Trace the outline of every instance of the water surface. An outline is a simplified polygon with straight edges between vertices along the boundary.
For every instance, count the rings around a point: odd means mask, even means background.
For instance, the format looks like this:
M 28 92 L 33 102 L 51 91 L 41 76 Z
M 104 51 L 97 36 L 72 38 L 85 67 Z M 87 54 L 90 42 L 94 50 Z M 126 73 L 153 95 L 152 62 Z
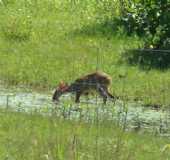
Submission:
M 151 132 L 155 134 L 160 134 L 165 136 L 169 136 L 170 130 L 170 110 L 166 109 L 162 110 L 155 110 L 151 108 L 143 106 L 142 102 L 124 102 L 118 99 L 115 103 L 110 101 L 109 101 L 105 107 L 102 103 L 102 100 L 98 97 L 82 98 L 80 104 L 75 104 L 73 96 L 69 94 L 61 97 L 60 104 L 55 104 L 51 101 L 52 93 L 54 92 L 48 93 L 39 93 L 34 91 L 17 88 L 4 88 L 2 85 L 0 88 L 0 107 L 11 108 L 17 111 L 21 111 L 28 112 L 37 111 L 43 114 L 54 114 L 63 118 L 79 120 L 89 122 L 96 122 L 100 123 L 100 122 L 105 120 L 112 121 L 118 125 L 123 127 L 126 130 L 132 130 L 139 131 L 137 130 L 147 131 Z

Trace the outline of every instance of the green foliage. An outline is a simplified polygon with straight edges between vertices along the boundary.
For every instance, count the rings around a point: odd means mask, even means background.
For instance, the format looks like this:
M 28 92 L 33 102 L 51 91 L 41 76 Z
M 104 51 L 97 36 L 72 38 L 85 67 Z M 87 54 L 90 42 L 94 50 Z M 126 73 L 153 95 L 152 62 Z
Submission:
M 134 32 L 141 36 L 144 36 L 145 42 L 145 47 L 148 48 L 170 48 L 170 1 L 168 0 L 155 0 L 157 1 L 151 0 L 152 1 L 144 0 L 146 1 L 140 0 L 131 0 L 129 4 L 124 6 L 124 12 L 122 13 L 122 17 L 121 19 L 125 27 L 125 28 L 129 34 L 134 33 Z

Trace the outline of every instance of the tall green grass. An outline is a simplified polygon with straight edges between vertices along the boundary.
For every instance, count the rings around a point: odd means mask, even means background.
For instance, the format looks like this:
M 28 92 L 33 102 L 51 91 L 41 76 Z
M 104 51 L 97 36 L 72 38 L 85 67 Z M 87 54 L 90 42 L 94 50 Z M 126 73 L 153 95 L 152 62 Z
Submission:
M 0 159 L 35 160 L 52 160 L 56 159 L 61 160 L 95 160 L 144 160 L 148 159 L 161 160 L 170 158 L 168 145 L 170 140 L 166 138 L 157 137 L 153 137 L 150 135 L 144 135 L 135 133 L 126 133 L 117 127 L 112 123 L 106 122 L 102 122 L 100 125 L 96 123 L 92 124 L 88 124 L 81 122 L 76 122 L 59 119 L 54 116 L 48 117 L 36 114 L 29 115 L 27 114 L 12 112 L 1 110 L 0 141 L 1 141 L 0 150 Z
M 127 97 L 131 99 L 142 99 L 146 101 L 146 103 L 169 105 L 170 103 L 169 97 L 169 69 L 163 72 L 156 70 L 152 70 L 148 71 L 139 69 L 138 66 L 131 66 L 121 61 L 123 60 L 122 53 L 127 49 L 132 49 L 142 45 L 142 40 L 140 40 L 135 36 L 127 37 L 122 28 L 114 20 L 119 14 L 119 1 L 102 1 L 100 2 L 95 0 L 75 1 L 62 1 L 57 0 L 53 1 L 47 0 L 20 0 L 18 1 L 4 0 L 0 2 L 0 79 L 7 84 L 15 85 L 22 84 L 35 88 L 41 88 L 50 89 L 55 87 L 60 80 L 71 81 L 84 74 L 95 71 L 97 69 L 107 72 L 113 78 L 112 91 L 119 96 Z

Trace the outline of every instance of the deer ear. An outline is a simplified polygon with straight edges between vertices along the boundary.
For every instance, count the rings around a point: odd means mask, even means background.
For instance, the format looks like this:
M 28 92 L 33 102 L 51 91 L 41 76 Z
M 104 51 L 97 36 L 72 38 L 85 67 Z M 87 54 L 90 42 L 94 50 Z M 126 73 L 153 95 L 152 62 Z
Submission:
M 59 88 L 61 88 L 65 87 L 65 83 L 62 81 L 60 81 L 59 86 Z
M 68 89 L 68 84 L 63 82 L 62 80 L 59 85 L 59 89 L 62 91 L 64 91 Z

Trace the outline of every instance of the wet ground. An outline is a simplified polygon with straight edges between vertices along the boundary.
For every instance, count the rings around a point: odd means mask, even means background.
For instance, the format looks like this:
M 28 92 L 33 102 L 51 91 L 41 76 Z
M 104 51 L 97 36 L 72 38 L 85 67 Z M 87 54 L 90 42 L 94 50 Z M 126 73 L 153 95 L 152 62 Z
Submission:
M 82 98 L 80 104 L 75 104 L 73 95 L 66 95 L 62 97 L 59 104 L 54 104 L 51 100 L 52 92 L 48 94 L 44 93 L 40 93 L 18 88 L 5 88 L 1 86 L 0 89 L 0 107 L 5 108 L 9 108 L 21 112 L 38 112 L 42 114 L 49 115 L 59 116 L 66 119 L 71 119 L 93 123 L 99 123 L 106 120 L 112 121 L 126 130 L 132 130 L 145 132 L 145 131 L 165 136 L 170 136 L 170 109 L 162 109 L 156 110 L 149 107 L 145 107 L 141 102 L 126 102 L 119 100 L 113 102 L 109 101 L 105 107 L 102 103 L 102 100 L 98 97 Z

